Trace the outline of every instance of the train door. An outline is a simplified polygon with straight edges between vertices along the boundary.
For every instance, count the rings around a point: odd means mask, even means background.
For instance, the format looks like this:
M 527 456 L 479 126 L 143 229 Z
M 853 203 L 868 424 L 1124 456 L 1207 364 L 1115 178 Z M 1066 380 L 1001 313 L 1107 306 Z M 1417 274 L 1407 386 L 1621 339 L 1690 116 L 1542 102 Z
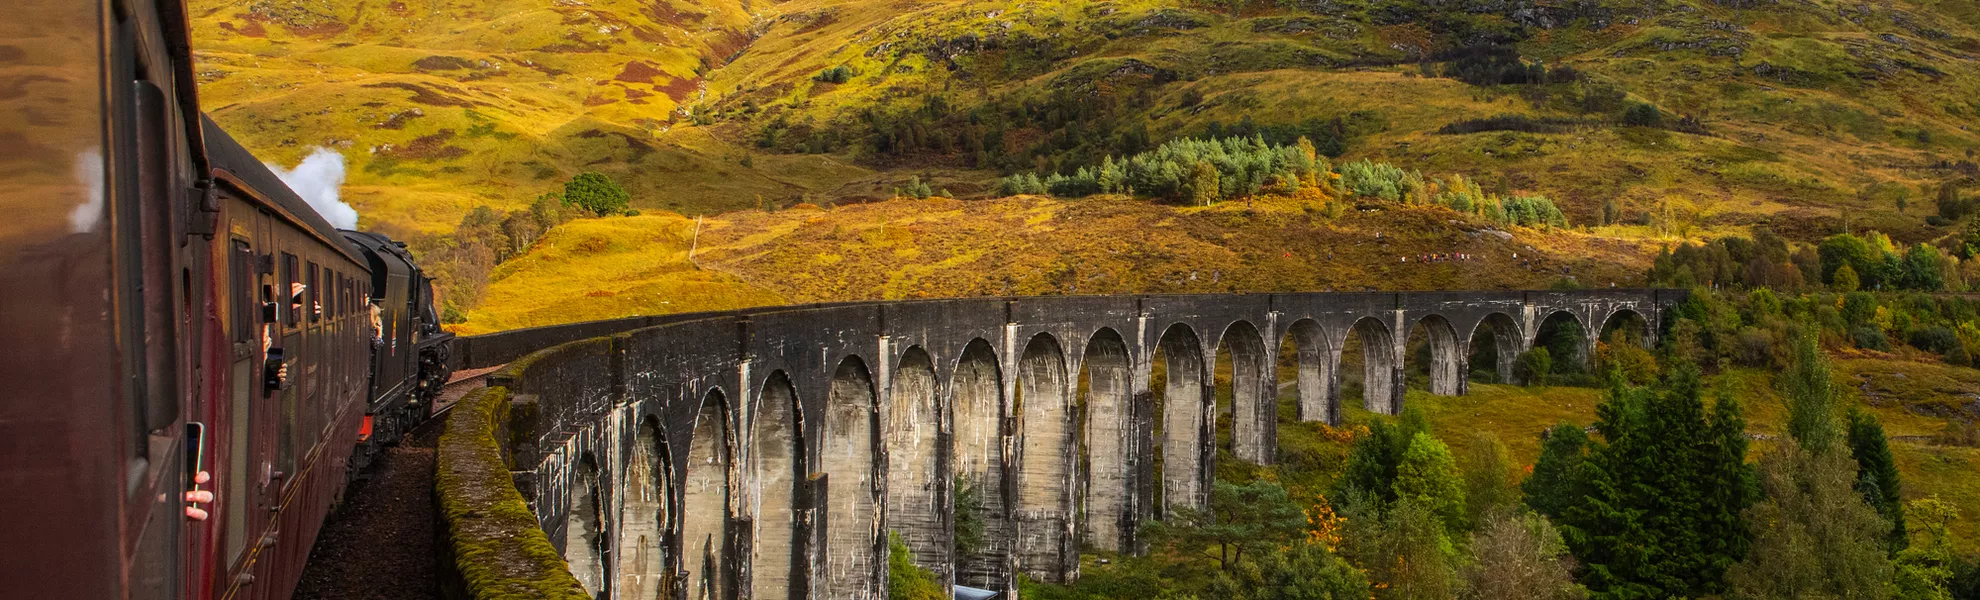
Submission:
M 258 513 L 249 506 L 256 496 L 250 494 L 250 472 L 254 465 L 253 429 L 255 400 L 261 380 L 257 366 L 261 358 L 260 334 L 262 303 L 257 301 L 261 279 L 259 258 L 250 237 L 254 231 L 244 226 L 230 231 L 227 265 L 229 323 L 232 353 L 229 377 L 230 387 L 226 413 L 225 460 L 219 471 L 218 515 L 223 521 L 222 545 L 218 569 L 221 577 L 240 559 L 246 549 L 250 515 Z
M 286 385 L 277 393 L 280 412 L 277 423 L 277 442 L 274 480 L 271 486 L 271 506 L 278 506 L 283 488 L 294 479 L 297 464 L 299 401 L 302 386 L 295 384 L 307 380 L 303 365 L 308 363 L 311 357 L 306 356 L 303 340 L 304 296 L 301 292 L 301 261 L 292 251 L 282 251 L 277 263 L 278 275 L 277 293 L 281 296 L 280 340 L 278 344 L 283 350 L 283 358 L 288 368 Z M 281 238 L 294 237 L 294 232 L 282 231 Z

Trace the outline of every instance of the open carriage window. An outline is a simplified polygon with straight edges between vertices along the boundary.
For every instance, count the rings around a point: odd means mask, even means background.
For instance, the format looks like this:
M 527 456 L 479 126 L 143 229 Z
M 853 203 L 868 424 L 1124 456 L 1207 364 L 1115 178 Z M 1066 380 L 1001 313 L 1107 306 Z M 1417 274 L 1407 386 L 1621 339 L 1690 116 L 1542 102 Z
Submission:
M 281 267 L 281 286 L 277 293 L 284 294 L 286 301 L 282 303 L 286 308 L 283 321 L 287 327 L 295 327 L 300 323 L 303 306 L 302 284 L 298 279 L 298 259 L 294 254 L 283 253 Z
M 307 264 L 306 277 L 306 286 L 303 290 L 308 299 L 307 306 L 309 321 L 313 324 L 321 321 L 323 309 L 319 281 L 319 266 L 312 262 Z

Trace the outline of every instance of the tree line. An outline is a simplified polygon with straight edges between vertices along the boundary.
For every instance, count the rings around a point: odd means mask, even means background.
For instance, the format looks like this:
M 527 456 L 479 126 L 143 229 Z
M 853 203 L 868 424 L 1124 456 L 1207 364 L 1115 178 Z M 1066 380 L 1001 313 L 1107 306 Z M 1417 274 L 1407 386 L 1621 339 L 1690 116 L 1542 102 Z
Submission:
M 996 190 L 1003 195 L 1042 194 L 1071 198 L 1102 194 L 1121 194 L 1151 197 L 1197 206 L 1266 194 L 1291 195 L 1309 187 L 1337 195 L 1395 203 L 1442 206 L 1501 225 L 1566 227 L 1568 221 L 1552 200 L 1540 195 L 1502 196 L 1485 192 L 1475 181 L 1456 175 L 1437 179 L 1384 162 L 1366 160 L 1344 163 L 1336 170 L 1310 140 L 1300 136 L 1290 144 L 1273 144 L 1260 135 L 1204 139 L 1185 138 L 1167 142 L 1151 150 L 1125 157 L 1105 156 L 1096 167 L 1081 167 L 1068 174 L 1021 173 L 1000 179 Z
M 607 176 L 596 172 L 583 172 L 568 180 L 561 191 L 542 194 L 524 208 L 507 211 L 483 205 L 468 211 L 451 234 L 403 236 L 425 272 L 435 279 L 435 291 L 444 324 L 466 322 L 466 312 L 478 304 L 496 266 L 527 251 L 552 228 L 576 218 L 640 214 L 629 208 L 630 195 Z

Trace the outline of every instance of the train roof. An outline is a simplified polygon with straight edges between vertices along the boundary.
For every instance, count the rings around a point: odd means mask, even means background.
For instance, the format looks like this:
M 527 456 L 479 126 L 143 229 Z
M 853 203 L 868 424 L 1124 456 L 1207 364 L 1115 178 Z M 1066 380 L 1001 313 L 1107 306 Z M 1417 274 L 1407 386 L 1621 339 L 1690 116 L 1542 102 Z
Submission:
M 244 191 L 258 195 L 259 199 L 280 209 L 296 222 L 358 263 L 366 263 L 346 238 L 308 203 L 291 189 L 260 160 L 236 141 L 202 112 L 200 119 L 206 154 L 212 169 L 226 172 L 250 189 Z

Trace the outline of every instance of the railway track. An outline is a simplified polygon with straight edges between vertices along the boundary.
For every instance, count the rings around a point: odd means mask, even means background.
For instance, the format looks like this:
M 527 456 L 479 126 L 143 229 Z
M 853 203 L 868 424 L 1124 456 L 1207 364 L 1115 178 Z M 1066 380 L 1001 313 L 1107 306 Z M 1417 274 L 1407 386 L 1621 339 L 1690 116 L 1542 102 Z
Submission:
M 347 489 L 343 505 L 333 513 L 318 536 L 294 597 L 298 600 L 433 600 L 439 598 L 436 542 L 438 517 L 432 497 L 436 445 L 446 415 L 456 402 L 484 384 L 486 376 L 500 367 L 459 372 L 452 376 L 434 403 L 433 415 L 413 429 L 398 445 L 392 447 Z

